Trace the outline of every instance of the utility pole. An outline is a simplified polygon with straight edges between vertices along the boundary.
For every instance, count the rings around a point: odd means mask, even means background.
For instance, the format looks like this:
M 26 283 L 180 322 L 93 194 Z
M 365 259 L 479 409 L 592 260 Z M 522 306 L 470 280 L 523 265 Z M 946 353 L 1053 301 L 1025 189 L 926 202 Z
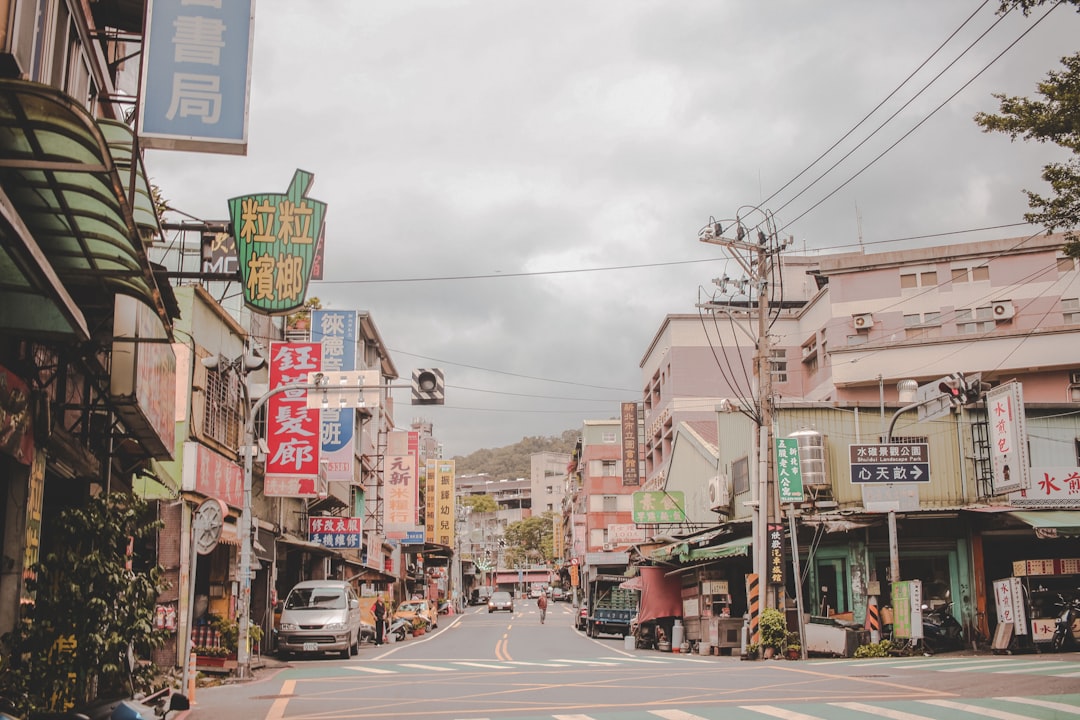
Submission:
M 777 268 L 776 259 L 788 243 L 779 242 L 771 212 L 750 206 L 748 214 L 722 223 L 711 220 L 699 235 L 700 241 L 725 247 L 745 273 L 745 279 L 734 283 L 745 290 L 746 304 L 708 302 L 699 307 L 732 315 L 733 310 L 749 314 L 753 309 L 757 315 L 754 362 L 755 386 L 752 390 L 755 402 L 753 417 L 758 426 L 757 450 L 758 469 L 754 500 L 754 570 L 758 577 L 758 601 L 761 609 L 779 606 L 779 589 L 771 585 L 768 570 L 768 525 L 780 522 L 779 503 L 772 460 L 773 428 L 773 401 L 771 359 L 771 344 L 769 336 L 770 277 Z M 755 227 L 748 228 L 743 220 L 752 214 L 762 217 Z M 734 240 L 723 236 L 724 224 L 737 235 Z M 726 275 L 718 281 L 722 294 L 730 280 Z

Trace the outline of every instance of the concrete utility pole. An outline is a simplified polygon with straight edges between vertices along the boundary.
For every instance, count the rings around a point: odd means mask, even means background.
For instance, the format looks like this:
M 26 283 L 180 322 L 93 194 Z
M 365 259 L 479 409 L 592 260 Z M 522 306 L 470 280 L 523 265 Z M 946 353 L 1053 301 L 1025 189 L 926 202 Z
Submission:
M 699 235 L 700 241 L 725 247 L 746 275 L 746 279 L 735 284 L 745 285 L 747 300 L 744 304 L 710 302 L 698 307 L 730 314 L 735 310 L 749 314 L 753 308 L 757 315 L 754 363 L 756 386 L 753 390 L 756 402 L 754 418 L 758 425 L 758 467 L 756 491 L 754 495 L 754 566 L 758 579 L 759 607 L 778 607 L 779 592 L 769 583 L 768 562 L 768 525 L 780 522 L 779 499 L 773 474 L 774 470 L 772 459 L 773 429 L 771 350 L 769 334 L 769 284 L 772 273 L 777 269 L 776 258 L 786 245 L 778 240 L 771 212 L 750 206 L 747 214 L 730 221 L 719 222 L 711 221 Z M 755 226 L 748 229 L 743 220 L 755 214 L 761 218 Z M 725 224 L 736 233 L 736 239 L 723 238 L 723 228 Z M 729 280 L 726 276 L 719 280 L 722 293 Z M 757 242 L 749 241 L 752 231 Z

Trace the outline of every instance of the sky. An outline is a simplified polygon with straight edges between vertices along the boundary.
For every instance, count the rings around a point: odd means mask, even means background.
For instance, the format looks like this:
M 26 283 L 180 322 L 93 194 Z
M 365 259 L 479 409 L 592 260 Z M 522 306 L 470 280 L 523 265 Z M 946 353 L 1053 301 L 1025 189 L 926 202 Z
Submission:
M 618 418 L 619 402 L 642 400 L 641 361 L 666 315 L 697 312 L 695 304 L 715 290 L 712 278 L 739 272 L 721 248 L 698 240 L 705 224 L 765 208 L 797 254 L 888 250 L 1031 234 L 1039 229 L 1024 225 L 1025 189 L 1047 192 L 1039 171 L 1048 162 L 1068 159 L 1060 149 L 983 133 L 972 116 L 999 109 L 993 93 L 1034 96 L 1037 83 L 1080 47 L 1080 17 L 1070 5 L 998 18 L 996 0 L 806 0 L 545 0 L 257 0 L 246 156 L 147 150 L 145 166 L 171 208 L 168 221 L 226 219 L 228 197 L 284 190 L 298 167 L 315 175 L 309 196 L 326 202 L 326 273 L 308 289 L 325 307 L 370 312 L 403 382 L 415 368 L 443 368 L 446 379 L 445 406 L 410 406 L 408 389 L 393 389 L 398 426 L 427 418 L 447 458 L 581 427 L 586 419 Z

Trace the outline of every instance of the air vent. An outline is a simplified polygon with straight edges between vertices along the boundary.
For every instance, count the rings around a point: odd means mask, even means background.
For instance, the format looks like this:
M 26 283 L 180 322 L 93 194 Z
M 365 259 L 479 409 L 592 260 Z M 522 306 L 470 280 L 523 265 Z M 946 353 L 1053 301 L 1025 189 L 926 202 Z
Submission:
M 862 314 L 857 314 L 852 316 L 852 325 L 857 330 L 868 330 L 874 323 L 872 314 L 868 313 L 864 313 Z

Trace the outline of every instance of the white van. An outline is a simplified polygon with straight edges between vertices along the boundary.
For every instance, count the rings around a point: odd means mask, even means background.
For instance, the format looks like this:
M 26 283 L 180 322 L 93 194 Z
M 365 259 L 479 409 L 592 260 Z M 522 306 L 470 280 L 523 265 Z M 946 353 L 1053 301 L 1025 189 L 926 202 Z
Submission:
M 290 591 L 284 603 L 279 623 L 278 642 L 278 652 L 283 658 L 295 653 L 313 653 L 338 652 L 344 658 L 350 657 L 357 652 L 360 640 L 361 616 L 359 599 L 353 587 L 347 582 L 338 580 L 313 580 L 299 583 Z

